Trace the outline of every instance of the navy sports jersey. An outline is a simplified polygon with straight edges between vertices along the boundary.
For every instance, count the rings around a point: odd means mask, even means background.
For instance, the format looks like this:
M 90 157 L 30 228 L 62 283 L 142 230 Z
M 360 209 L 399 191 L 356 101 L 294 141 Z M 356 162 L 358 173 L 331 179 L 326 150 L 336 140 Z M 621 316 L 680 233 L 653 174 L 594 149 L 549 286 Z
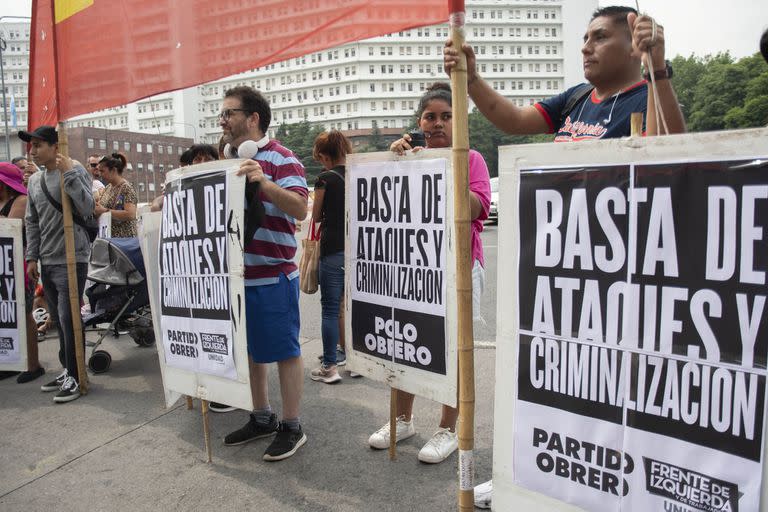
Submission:
M 568 115 L 562 112 L 566 105 L 570 96 L 581 86 L 575 86 L 560 94 L 547 99 L 535 105 L 547 122 L 551 133 L 556 133 L 554 142 L 566 142 L 625 137 L 631 135 L 630 118 L 632 113 L 637 112 L 647 113 L 647 87 L 645 81 L 641 81 L 619 93 L 601 101 L 596 98 L 594 90 L 576 103 Z

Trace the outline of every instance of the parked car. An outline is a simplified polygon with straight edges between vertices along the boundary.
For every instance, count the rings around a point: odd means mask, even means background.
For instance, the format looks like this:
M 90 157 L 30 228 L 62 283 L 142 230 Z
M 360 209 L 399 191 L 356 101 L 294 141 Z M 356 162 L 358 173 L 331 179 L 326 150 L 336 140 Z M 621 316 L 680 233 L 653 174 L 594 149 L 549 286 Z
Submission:
M 494 223 L 498 223 L 498 200 L 499 180 L 498 176 L 490 179 L 491 195 L 491 201 L 489 211 L 488 220 Z

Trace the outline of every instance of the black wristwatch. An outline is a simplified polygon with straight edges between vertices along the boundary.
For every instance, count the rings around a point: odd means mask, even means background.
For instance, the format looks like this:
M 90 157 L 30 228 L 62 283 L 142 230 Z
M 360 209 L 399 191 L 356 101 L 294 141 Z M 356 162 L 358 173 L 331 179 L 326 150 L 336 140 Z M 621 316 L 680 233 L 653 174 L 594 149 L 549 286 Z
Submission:
M 673 70 L 670 62 L 667 59 L 665 69 L 657 70 L 654 73 L 653 77 L 655 81 L 669 79 L 673 78 Z M 650 73 L 646 70 L 643 75 L 644 80 L 648 82 L 652 81 Z

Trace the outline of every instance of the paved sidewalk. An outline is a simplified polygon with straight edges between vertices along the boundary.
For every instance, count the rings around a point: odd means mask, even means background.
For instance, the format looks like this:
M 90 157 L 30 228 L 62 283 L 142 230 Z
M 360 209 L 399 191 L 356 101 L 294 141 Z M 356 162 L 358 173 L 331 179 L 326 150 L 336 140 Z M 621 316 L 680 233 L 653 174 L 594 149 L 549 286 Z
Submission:
M 303 339 L 306 377 L 301 419 L 309 442 L 287 461 L 268 463 L 260 460 L 269 440 L 262 440 L 236 447 L 224 447 L 223 436 L 244 424 L 246 413 L 211 414 L 213 464 L 206 463 L 199 401 L 193 411 L 187 411 L 183 401 L 165 410 L 156 349 L 138 347 L 130 337 L 107 338 L 102 346 L 114 356 L 110 371 L 90 378 L 90 394 L 68 404 L 53 404 L 53 393 L 41 393 L 39 386 L 59 374 L 57 338 L 51 336 L 40 345 L 41 359 L 48 373 L 32 383 L 18 385 L 13 378 L 0 381 L 0 455 L 3 476 L 0 482 L 0 511 L 199 510 L 337 511 L 399 511 L 440 512 L 456 510 L 457 475 L 455 454 L 440 465 L 421 464 L 416 454 L 437 427 L 440 405 L 418 398 L 414 409 L 418 435 L 398 445 L 398 459 L 390 463 L 386 452 L 368 449 L 367 437 L 388 419 L 388 387 L 370 380 L 347 378 L 333 386 L 312 382 L 307 376 L 322 348 L 319 339 Z M 476 412 L 475 451 L 478 482 L 490 478 L 492 453 L 494 361 L 495 350 L 476 349 Z M 270 375 L 272 407 L 281 410 L 275 368 Z

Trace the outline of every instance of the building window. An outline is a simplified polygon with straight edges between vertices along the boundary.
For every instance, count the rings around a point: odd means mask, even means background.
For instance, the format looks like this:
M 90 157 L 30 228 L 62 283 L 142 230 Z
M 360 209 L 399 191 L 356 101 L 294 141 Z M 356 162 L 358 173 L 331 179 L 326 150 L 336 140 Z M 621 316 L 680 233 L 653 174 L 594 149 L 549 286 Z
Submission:
M 106 150 L 106 140 L 102 139 L 100 139 L 99 142 L 99 149 L 104 150 Z
M 90 138 L 88 138 L 87 141 L 87 146 L 89 149 L 93 149 L 94 147 L 94 139 Z
M 136 143 L 136 151 L 140 153 L 142 152 L 142 144 L 140 143 Z
M 124 141 L 124 151 L 130 151 L 130 142 L 126 141 L 125 143 Z

